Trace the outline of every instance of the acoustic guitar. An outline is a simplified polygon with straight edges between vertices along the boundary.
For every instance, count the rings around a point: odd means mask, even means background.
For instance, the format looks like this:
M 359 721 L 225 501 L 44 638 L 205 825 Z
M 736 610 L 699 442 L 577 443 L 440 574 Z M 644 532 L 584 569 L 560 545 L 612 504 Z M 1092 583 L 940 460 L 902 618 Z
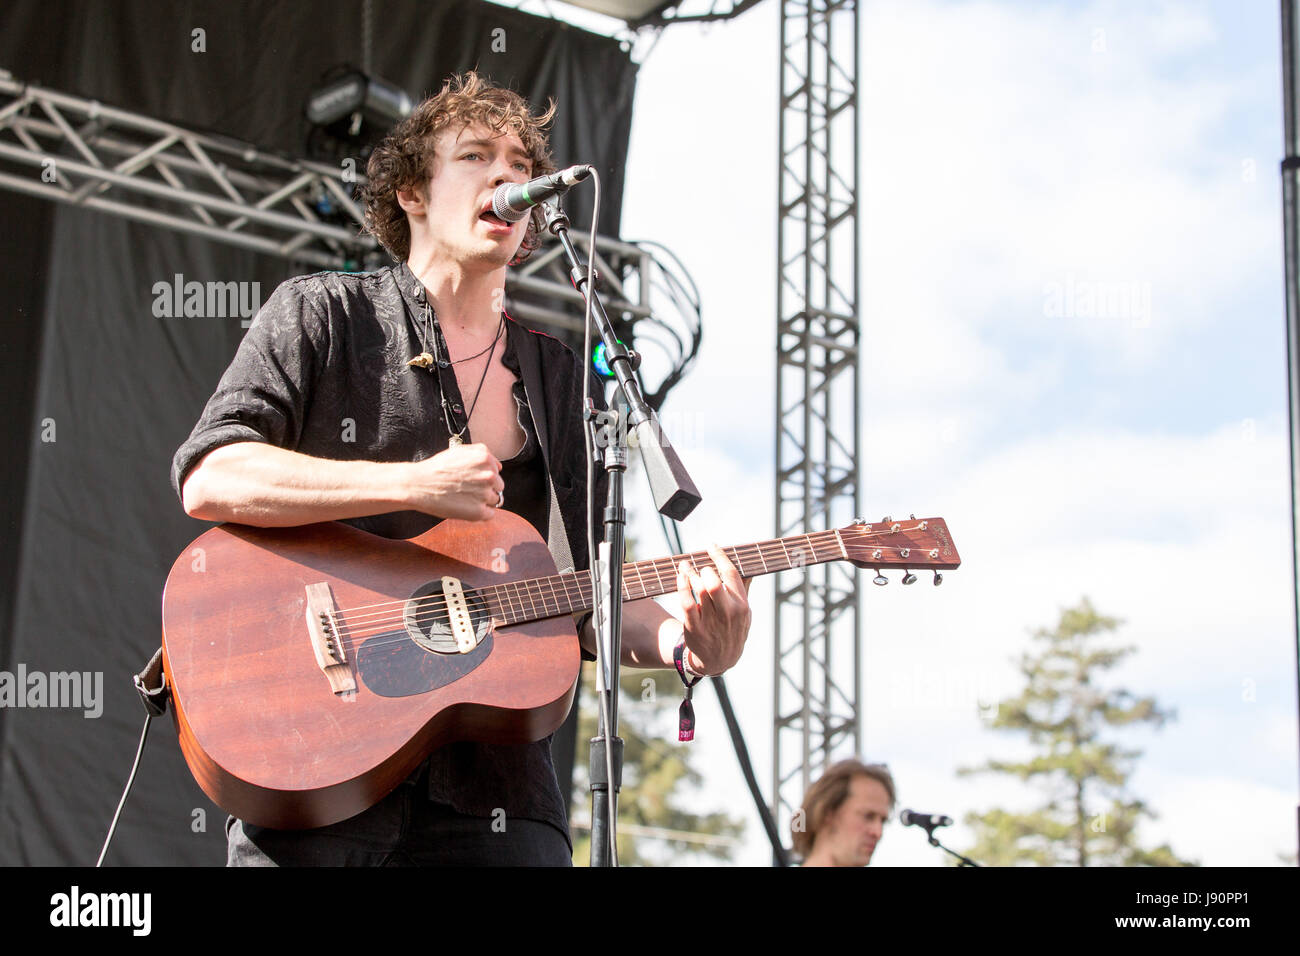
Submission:
M 249 823 L 284 829 L 320 827 L 356 815 L 389 794 L 433 749 L 455 740 L 516 744 L 543 738 L 559 727 L 571 707 L 581 659 L 573 617 L 591 609 L 589 572 L 558 573 L 544 541 L 525 520 L 502 510 L 487 522 L 444 521 L 409 541 L 381 538 L 340 523 L 264 529 L 225 523 L 199 536 L 175 562 L 166 581 L 162 611 L 164 662 L 182 752 L 199 785 L 216 804 Z M 910 584 L 918 571 L 955 569 L 960 562 L 944 520 L 908 518 L 796 535 L 723 550 L 745 578 L 839 560 L 876 570 L 900 568 Z M 712 566 L 707 551 L 624 565 L 624 599 L 635 600 L 675 591 L 677 562 Z

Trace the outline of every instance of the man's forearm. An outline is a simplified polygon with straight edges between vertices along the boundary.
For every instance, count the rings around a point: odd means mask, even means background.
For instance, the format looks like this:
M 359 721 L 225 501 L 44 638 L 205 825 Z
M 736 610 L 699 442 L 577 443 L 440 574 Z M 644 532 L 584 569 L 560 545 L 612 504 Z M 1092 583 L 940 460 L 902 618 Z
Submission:
M 282 527 L 383 513 L 405 508 L 403 463 L 323 460 L 259 442 L 242 442 L 213 449 L 187 476 L 182 492 L 185 511 L 193 517 L 213 521 L 229 521 L 264 527 Z
M 188 474 L 182 490 L 184 507 L 191 516 L 213 521 L 231 521 L 263 527 L 280 527 L 411 510 L 439 517 L 478 521 L 490 519 L 504 498 L 500 463 L 483 444 L 456 445 L 421 461 L 387 463 L 320 459 L 258 442 L 243 442 L 215 448 Z
M 623 603 L 623 627 L 620 663 L 625 666 L 649 669 L 674 668 L 673 650 L 682 637 L 683 625 L 651 598 Z M 591 653 L 595 651 L 594 634 L 589 623 L 582 635 L 582 643 Z M 692 658 L 692 665 L 699 663 Z

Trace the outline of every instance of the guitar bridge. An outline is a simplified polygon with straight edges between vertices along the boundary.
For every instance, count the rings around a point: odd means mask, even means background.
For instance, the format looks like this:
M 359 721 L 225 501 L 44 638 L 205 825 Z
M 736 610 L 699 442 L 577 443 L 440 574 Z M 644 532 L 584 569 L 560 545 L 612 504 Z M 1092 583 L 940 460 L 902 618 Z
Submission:
M 318 583 L 306 586 L 306 621 L 311 644 L 319 666 L 329 682 L 333 693 L 355 692 L 356 684 L 347 661 L 336 613 L 337 609 L 329 583 Z

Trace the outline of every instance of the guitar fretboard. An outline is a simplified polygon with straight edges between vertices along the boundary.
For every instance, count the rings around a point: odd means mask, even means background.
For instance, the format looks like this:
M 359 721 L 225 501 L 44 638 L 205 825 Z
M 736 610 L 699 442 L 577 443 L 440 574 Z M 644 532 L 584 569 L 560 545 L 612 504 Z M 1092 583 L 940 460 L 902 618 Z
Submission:
M 488 600 L 494 618 L 507 625 L 568 614 L 583 613 L 591 608 L 591 575 L 589 571 L 559 574 L 480 588 L 477 592 Z M 839 532 L 831 530 L 764 541 L 752 544 L 721 549 L 743 577 L 747 578 L 848 558 Z M 628 601 L 657 596 L 677 589 L 677 567 L 684 559 L 698 571 L 716 564 L 706 550 L 623 565 L 623 598 Z

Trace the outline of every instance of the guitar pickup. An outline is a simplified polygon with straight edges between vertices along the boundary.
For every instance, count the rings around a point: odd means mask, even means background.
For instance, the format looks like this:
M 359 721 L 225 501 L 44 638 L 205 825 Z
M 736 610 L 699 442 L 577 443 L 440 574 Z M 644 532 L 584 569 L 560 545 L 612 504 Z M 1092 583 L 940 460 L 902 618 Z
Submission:
M 446 576 L 441 578 L 444 595 L 447 601 L 447 609 L 448 617 L 459 652 L 463 654 L 473 651 L 477 645 L 474 629 L 461 582 L 457 578 Z
M 356 691 L 356 684 L 348 665 L 336 612 L 337 607 L 329 584 L 323 582 L 306 586 L 306 620 L 308 632 L 317 662 L 335 694 Z

